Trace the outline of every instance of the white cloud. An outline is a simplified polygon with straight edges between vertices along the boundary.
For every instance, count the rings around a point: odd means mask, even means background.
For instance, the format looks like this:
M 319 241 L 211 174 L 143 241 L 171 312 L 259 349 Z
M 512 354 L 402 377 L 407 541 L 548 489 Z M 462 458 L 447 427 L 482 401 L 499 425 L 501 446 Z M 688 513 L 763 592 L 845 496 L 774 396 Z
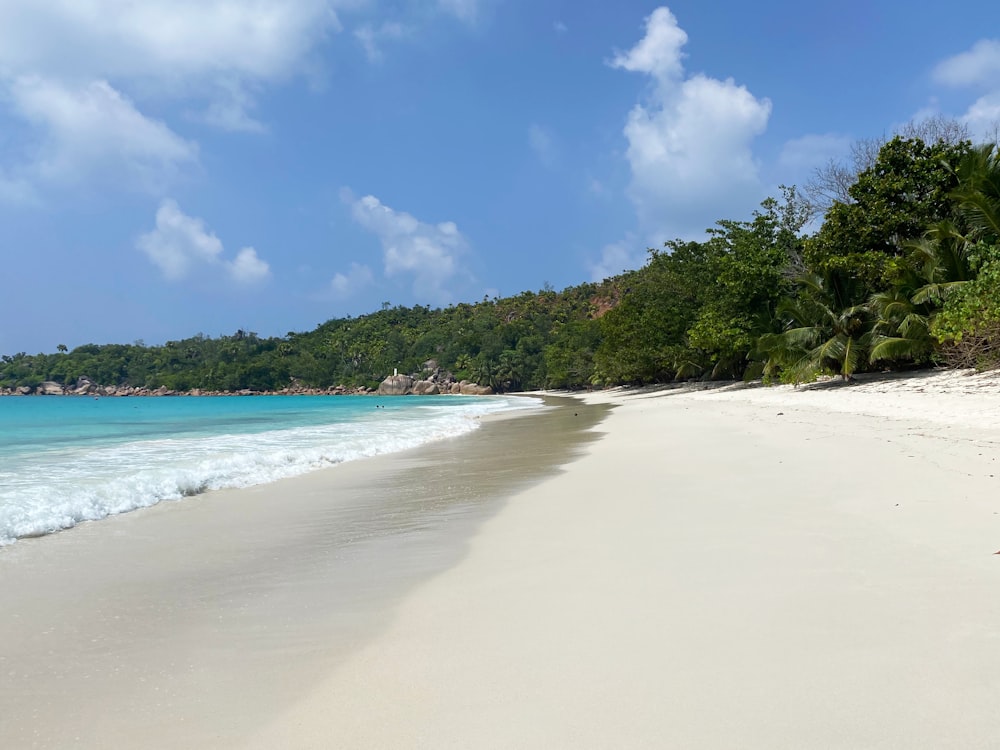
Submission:
M 623 271 L 638 268 L 645 264 L 647 257 L 645 250 L 641 251 L 635 249 L 637 244 L 634 238 L 628 236 L 625 240 L 605 245 L 598 260 L 586 264 L 591 276 L 592 281 L 599 282 L 622 273 Z
M 436 302 L 447 302 L 449 293 L 443 286 L 460 272 L 459 259 L 467 250 L 467 242 L 453 222 L 433 224 L 423 223 L 408 213 L 395 211 L 370 194 L 355 201 L 348 191 L 344 191 L 344 199 L 350 203 L 354 219 L 363 227 L 377 236 L 382 244 L 385 273 L 389 276 L 412 276 L 414 292 L 422 298 Z
M 259 282 L 270 276 L 270 266 L 258 256 L 252 247 L 242 248 L 231 262 L 223 258 L 224 248 L 218 237 L 207 230 L 202 219 L 185 215 L 174 200 L 166 199 L 161 204 L 156 215 L 156 229 L 137 238 L 136 245 L 161 271 L 166 279 L 174 281 L 185 278 L 198 269 L 217 267 L 238 283 L 247 284 Z
M 936 82 L 953 88 L 968 87 L 984 91 L 958 119 L 967 125 L 974 139 L 994 140 L 1000 128 L 1000 40 L 985 39 L 977 42 L 968 50 L 943 61 L 936 66 L 932 75 Z
M 250 284 L 257 283 L 266 279 L 271 275 L 269 264 L 258 257 L 256 250 L 252 247 L 245 247 L 240 250 L 234 260 L 226 263 L 226 269 L 231 278 L 240 284 Z
M 984 139 L 996 140 L 1000 126 L 1000 87 L 998 90 L 977 99 L 969 108 L 962 118 L 976 137 Z
M 337 272 L 331 281 L 331 288 L 336 296 L 342 298 L 349 297 L 372 283 L 374 277 L 372 271 L 368 266 L 352 262 L 350 268 L 347 273 Z
M 646 74 L 653 76 L 657 81 L 665 83 L 681 78 L 683 74 L 683 57 L 682 48 L 688 40 L 687 34 L 677 24 L 677 20 L 667 7 L 659 7 L 646 20 L 646 34 L 629 52 L 618 52 L 610 64 L 613 67 Z
M 0 157 L 0 171 L 9 176 L 0 198 L 10 200 L 13 185 L 23 184 L 37 194 L 47 181 L 65 184 L 103 178 L 110 184 L 161 190 L 181 170 L 197 163 L 197 145 L 177 134 L 164 120 L 146 114 L 152 101 L 159 112 L 170 111 L 163 105 L 179 101 L 193 119 L 227 131 L 261 132 L 266 127 L 254 117 L 255 95 L 262 87 L 308 71 L 311 53 L 328 34 L 340 29 L 334 8 L 356 0 L 55 0 L 1 0 L 0 5 L 0 115 L 8 114 L 33 126 L 6 151 L 31 155 L 19 164 Z
M 380 62 L 383 58 L 381 43 L 386 40 L 397 40 L 405 36 L 409 32 L 403 25 L 397 22 L 386 22 L 377 28 L 371 25 L 362 25 L 353 32 L 355 37 L 363 47 L 369 62 Z
M 627 156 L 632 172 L 629 194 L 636 207 L 642 227 L 659 239 L 698 236 L 718 219 L 743 214 L 758 203 L 764 193 L 751 147 L 753 139 L 765 131 L 771 110 L 771 101 L 754 97 L 744 86 L 737 85 L 732 79 L 719 80 L 701 74 L 685 77 L 682 49 L 688 38 L 668 8 L 658 8 L 646 20 L 646 34 L 629 52 L 619 52 L 609 64 L 617 68 L 649 75 L 655 83 L 647 103 L 636 105 L 629 114 L 624 130 L 628 143 Z
M 23 177 L 33 182 L 72 184 L 99 174 L 110 180 L 126 180 L 143 188 L 153 188 L 180 168 L 198 162 L 198 150 L 195 144 L 180 137 L 163 123 L 143 116 L 129 100 L 104 80 L 73 87 L 38 77 L 21 77 L 12 82 L 9 89 L 11 105 L 23 119 L 35 125 L 43 136 L 43 146 L 35 160 L 16 166 Z
M 568 26 L 564 22 L 560 21 L 556 21 L 553 25 L 553 29 L 557 34 L 562 35 L 568 33 Z
M 60 78 L 96 78 L 139 77 L 184 79 L 209 75 L 237 76 L 249 79 L 272 80 L 297 71 L 306 53 L 329 32 L 340 28 L 332 4 L 326 0 L 93 0 L 5 0 L 0 5 L 0 69 L 35 72 Z
M 0 4 L 0 70 L 17 75 L 37 75 L 78 85 L 95 80 L 109 80 L 120 88 L 127 82 L 149 94 L 205 101 L 202 121 L 229 130 L 260 130 L 259 124 L 248 114 L 254 103 L 248 92 L 255 84 L 274 82 L 303 71 L 312 48 L 341 26 L 329 0 L 66 0 L 39 3 L 32 0 L 6 0 Z
M 1000 40 L 992 39 L 984 39 L 975 43 L 971 49 L 946 59 L 937 65 L 932 74 L 935 81 L 948 86 L 977 86 L 996 87 L 1000 74 Z

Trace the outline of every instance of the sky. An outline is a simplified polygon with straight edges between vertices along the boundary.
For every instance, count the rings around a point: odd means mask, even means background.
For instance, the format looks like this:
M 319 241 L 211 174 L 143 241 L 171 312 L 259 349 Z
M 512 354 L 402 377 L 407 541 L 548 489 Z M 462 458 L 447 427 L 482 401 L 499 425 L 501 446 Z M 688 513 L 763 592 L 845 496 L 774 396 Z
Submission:
M 42 352 L 89 343 L 160 343 L 196 335 L 219 336 L 241 329 L 268 336 L 311 330 L 330 318 L 362 315 L 385 305 L 445 305 L 581 284 L 642 266 L 649 249 L 672 239 L 698 239 L 719 219 L 744 219 L 782 184 L 803 184 L 817 167 L 844 156 L 858 139 L 884 136 L 911 120 L 939 114 L 964 121 L 976 137 L 985 137 L 1000 118 L 1000 3 L 957 0 L 946 5 L 885 0 L 714 2 L 678 0 L 668 5 L 631 0 L 0 0 L 0 353 Z

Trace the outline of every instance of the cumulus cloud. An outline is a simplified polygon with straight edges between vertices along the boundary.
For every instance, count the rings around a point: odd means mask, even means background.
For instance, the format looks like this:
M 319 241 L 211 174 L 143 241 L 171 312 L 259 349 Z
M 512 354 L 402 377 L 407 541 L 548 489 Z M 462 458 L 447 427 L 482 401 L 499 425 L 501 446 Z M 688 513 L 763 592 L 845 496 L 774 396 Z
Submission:
M 453 221 L 430 224 L 420 221 L 408 213 L 397 211 L 383 204 L 372 194 L 355 200 L 346 190 L 343 197 L 350 204 L 354 219 L 363 227 L 377 236 L 382 244 L 385 274 L 389 277 L 404 276 L 412 278 L 413 290 L 419 297 L 435 302 L 446 302 L 450 295 L 444 286 L 460 272 L 459 259 L 467 250 L 468 244 Z
M 256 250 L 252 247 L 245 247 L 240 250 L 234 260 L 225 264 L 225 268 L 232 279 L 242 284 L 252 284 L 265 280 L 271 275 L 269 264 L 258 256 Z
M 144 102 L 182 102 L 192 118 L 227 131 L 260 132 L 266 128 L 253 115 L 258 88 L 304 72 L 313 49 L 330 33 L 340 28 L 334 7 L 349 0 L 55 0 L 5 0 L 0 3 L 0 114 L 8 114 L 32 126 L 7 151 L 32 155 L 18 164 L 0 159 L 0 167 L 14 186 L 25 184 L 34 192 L 46 181 L 67 183 L 100 176 L 117 185 L 161 188 L 183 168 L 197 164 L 197 147 L 162 120 L 144 113 Z M 15 192 L 7 185 L 0 198 Z
M 1000 40 L 986 39 L 975 43 L 971 49 L 944 60 L 935 67 L 932 74 L 935 81 L 948 86 L 980 86 L 995 87 L 1000 76 Z
M 976 138 L 995 139 L 1000 123 L 1000 40 L 985 39 L 977 42 L 968 50 L 944 60 L 935 67 L 932 76 L 937 83 L 954 88 L 970 88 L 982 93 L 959 118 Z
M 0 69 L 29 70 L 59 78 L 140 77 L 181 80 L 215 74 L 270 81 L 295 72 L 312 46 L 328 32 L 340 28 L 332 4 L 326 0 L 86 0 L 5 0 L 0 6 Z
M 649 76 L 652 84 L 648 101 L 636 105 L 627 117 L 624 133 L 628 143 L 627 156 L 632 174 L 629 192 L 644 230 L 659 239 L 696 236 L 720 218 L 743 214 L 758 203 L 764 193 L 751 147 L 754 138 L 765 131 L 771 111 L 771 101 L 757 98 L 732 79 L 720 80 L 701 74 L 687 76 L 682 49 L 688 37 L 668 8 L 659 7 L 646 19 L 644 37 L 630 50 L 617 53 L 609 63 L 612 67 Z
M 142 115 L 130 100 L 103 80 L 76 86 L 69 86 L 33 75 L 19 78 L 11 82 L 9 90 L 11 104 L 19 115 L 45 133 L 44 146 L 36 160 L 17 166 L 23 176 L 35 181 L 63 184 L 72 184 L 99 171 L 114 179 L 125 177 L 144 187 L 152 187 L 183 166 L 197 162 L 198 150 L 195 144 L 180 137 L 163 123 Z
M 247 284 L 259 282 L 270 276 L 270 266 L 258 256 L 256 250 L 251 247 L 242 248 L 232 261 L 225 260 L 223 244 L 216 235 L 207 229 L 203 220 L 186 215 L 173 199 L 164 199 L 157 212 L 155 229 L 139 237 L 135 245 L 160 269 L 166 279 L 176 281 L 187 277 L 196 271 L 208 268 L 219 268 L 236 283 Z
M 337 272 L 331 281 L 331 289 L 336 296 L 342 298 L 349 297 L 370 284 L 374 279 L 373 273 L 368 266 L 352 262 L 349 270 L 345 273 Z
M 687 42 L 688 36 L 678 25 L 675 17 L 667 7 L 659 7 L 645 20 L 645 36 L 628 52 L 618 52 L 610 63 L 613 67 L 651 75 L 659 82 L 666 84 L 674 81 L 683 75 L 683 57 L 682 48 Z

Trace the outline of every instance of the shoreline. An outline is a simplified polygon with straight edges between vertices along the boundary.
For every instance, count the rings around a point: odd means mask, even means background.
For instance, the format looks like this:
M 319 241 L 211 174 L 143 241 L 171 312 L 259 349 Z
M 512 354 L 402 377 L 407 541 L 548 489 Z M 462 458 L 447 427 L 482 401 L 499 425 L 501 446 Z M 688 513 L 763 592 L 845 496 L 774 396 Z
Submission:
M 550 398 L 552 408 L 485 422 L 471 434 L 255 487 L 211 492 L 181 502 L 161 504 L 40 539 L 25 539 L 0 551 L 0 586 L 5 598 L 0 631 L 0 742 L 14 747 L 242 747 L 257 726 L 299 696 L 390 621 L 395 604 L 409 590 L 459 561 L 475 528 L 497 510 L 512 491 L 556 471 L 591 437 L 584 430 L 607 410 L 596 406 L 578 420 L 563 400 Z M 526 440 L 521 419 L 532 424 Z
M 149 520 L 122 516 L 96 572 L 104 587 L 78 590 L 64 559 L 34 573 L 56 577 L 52 592 L 22 592 L 8 610 L 28 619 L 16 682 L 0 688 L 0 738 L 22 747 L 467 748 L 987 748 L 1000 736 L 1000 376 L 934 373 L 914 379 L 878 379 L 847 386 L 630 389 L 571 395 L 546 414 L 483 421 L 478 448 L 468 456 L 444 444 L 251 489 L 208 495 L 211 508 L 194 503 L 150 508 Z M 44 657 L 53 636 L 73 635 L 59 618 L 76 615 L 76 634 L 103 638 L 60 673 L 47 661 L 45 674 L 22 675 L 32 653 Z M 356 503 L 337 505 L 279 533 L 266 526 L 275 497 L 308 509 L 337 487 Z M 120 569 L 126 544 L 150 558 L 136 569 Z M 427 487 L 449 488 L 456 500 L 435 505 Z M 259 534 L 252 555 L 237 554 L 244 534 Z M 0 673 L 12 674 L 0 637 Z M 393 531 L 373 536 L 365 518 Z M 123 605 L 130 615 L 125 625 L 112 618 Z M 123 630 L 129 647 L 109 649 Z M 60 714 L 58 700 L 83 701 Z M 0 556 L 0 584 L 12 558 Z
M 725 389 L 598 393 L 580 399 L 617 407 L 597 429 L 603 434 L 562 473 L 517 494 L 480 527 L 462 561 L 410 593 L 385 631 L 339 666 L 305 699 L 271 722 L 249 747 L 588 748 L 989 748 L 1000 734 L 1000 640 L 997 636 L 1000 530 L 999 480 L 1000 430 L 991 426 L 1000 409 L 1000 382 L 995 375 L 979 379 L 982 399 L 931 377 L 911 389 L 922 411 L 884 385 L 853 387 L 851 411 L 835 411 L 802 390 Z M 954 399 L 971 399 L 979 422 L 928 427 L 922 416 L 946 414 Z

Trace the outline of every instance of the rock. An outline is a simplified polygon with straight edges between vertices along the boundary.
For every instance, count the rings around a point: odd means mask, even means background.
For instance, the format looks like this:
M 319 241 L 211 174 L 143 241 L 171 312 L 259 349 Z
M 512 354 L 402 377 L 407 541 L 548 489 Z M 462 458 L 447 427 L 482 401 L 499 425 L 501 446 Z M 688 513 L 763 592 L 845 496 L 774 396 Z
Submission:
M 377 393 L 380 395 L 392 396 L 393 395 L 405 395 L 411 392 L 414 381 L 412 377 L 405 375 L 390 375 L 385 378 L 379 386 Z
M 27 395 L 31 394 L 33 389 L 28 386 L 20 386 L 15 389 L 15 393 L 18 395 Z
M 96 384 L 87 377 L 82 375 L 72 389 L 72 393 L 78 395 L 88 395 L 97 394 L 101 391 L 101 387 Z
M 457 382 L 452 382 L 449 387 L 449 392 L 452 394 L 461 394 L 461 384 Z
M 45 381 L 38 386 L 35 390 L 36 395 L 63 395 L 64 391 L 62 385 L 53 381 Z
M 492 395 L 493 391 L 492 387 L 479 385 L 480 384 L 470 383 L 464 381 L 460 386 L 460 393 L 463 395 Z
M 440 392 L 438 385 L 432 381 L 428 380 L 417 380 L 412 387 L 412 393 L 416 395 L 438 395 Z

